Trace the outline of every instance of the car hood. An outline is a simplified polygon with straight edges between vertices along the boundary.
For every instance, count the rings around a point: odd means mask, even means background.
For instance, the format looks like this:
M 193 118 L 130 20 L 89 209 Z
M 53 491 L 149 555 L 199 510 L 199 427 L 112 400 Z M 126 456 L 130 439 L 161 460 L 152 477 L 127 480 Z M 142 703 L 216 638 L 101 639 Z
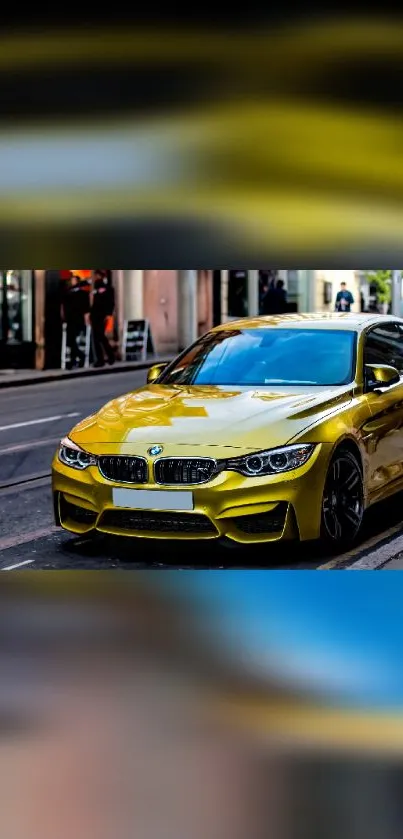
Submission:
M 120 452 L 146 451 L 150 445 L 159 444 L 172 450 L 179 446 L 184 455 L 187 447 L 191 452 L 195 447 L 216 448 L 242 450 L 256 450 L 283 445 L 317 422 L 352 401 L 351 387 L 325 388 L 313 391 L 306 388 L 278 389 L 151 385 L 111 401 L 95 415 L 80 423 L 70 435 L 78 445 L 96 454 L 110 446 Z

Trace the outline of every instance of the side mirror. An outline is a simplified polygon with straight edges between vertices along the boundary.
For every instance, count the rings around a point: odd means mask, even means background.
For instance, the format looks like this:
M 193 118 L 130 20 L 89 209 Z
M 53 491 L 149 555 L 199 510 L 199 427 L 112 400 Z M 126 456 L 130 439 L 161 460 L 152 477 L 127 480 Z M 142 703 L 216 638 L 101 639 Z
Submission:
M 399 383 L 400 381 L 400 375 L 397 369 L 388 365 L 374 365 L 370 364 L 365 366 L 366 390 L 378 393 L 382 393 L 390 387 Z
M 164 369 L 168 366 L 167 363 L 157 364 L 152 366 L 148 371 L 147 378 L 147 383 L 150 384 L 154 383 L 160 376 Z

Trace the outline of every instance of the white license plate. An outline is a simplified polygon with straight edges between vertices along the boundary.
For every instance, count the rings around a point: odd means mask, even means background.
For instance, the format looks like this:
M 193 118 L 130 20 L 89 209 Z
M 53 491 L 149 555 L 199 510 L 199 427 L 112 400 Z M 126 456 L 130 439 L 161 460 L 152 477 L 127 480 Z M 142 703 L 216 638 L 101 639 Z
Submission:
M 113 488 L 113 505 L 120 508 L 148 510 L 175 511 L 192 511 L 194 508 L 193 492 L 184 491 L 135 490 L 123 488 Z

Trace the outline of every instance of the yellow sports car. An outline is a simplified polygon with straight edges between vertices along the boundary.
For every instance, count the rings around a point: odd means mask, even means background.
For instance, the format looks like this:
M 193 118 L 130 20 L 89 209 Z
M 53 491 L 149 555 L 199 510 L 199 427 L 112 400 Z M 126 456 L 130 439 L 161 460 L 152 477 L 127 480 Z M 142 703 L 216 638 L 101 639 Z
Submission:
M 61 443 L 53 461 L 53 487 L 56 522 L 76 535 L 96 531 L 110 534 L 175 539 L 218 539 L 240 543 L 259 543 L 293 539 L 326 541 L 331 548 L 344 549 L 358 539 L 365 508 L 403 488 L 403 320 L 387 316 L 324 313 L 243 319 L 213 329 L 169 364 L 151 367 L 147 386 L 112 401 L 94 415 L 79 423 Z

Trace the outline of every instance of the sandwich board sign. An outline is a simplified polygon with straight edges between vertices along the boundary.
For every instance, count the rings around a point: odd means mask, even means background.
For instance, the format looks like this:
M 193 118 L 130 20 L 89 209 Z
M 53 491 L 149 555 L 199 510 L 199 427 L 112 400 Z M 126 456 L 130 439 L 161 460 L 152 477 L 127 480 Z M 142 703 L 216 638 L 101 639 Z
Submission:
M 127 320 L 124 325 L 123 346 L 123 355 L 125 361 L 131 361 L 142 360 L 146 361 L 149 355 L 155 355 L 155 347 L 150 324 L 148 320 Z

